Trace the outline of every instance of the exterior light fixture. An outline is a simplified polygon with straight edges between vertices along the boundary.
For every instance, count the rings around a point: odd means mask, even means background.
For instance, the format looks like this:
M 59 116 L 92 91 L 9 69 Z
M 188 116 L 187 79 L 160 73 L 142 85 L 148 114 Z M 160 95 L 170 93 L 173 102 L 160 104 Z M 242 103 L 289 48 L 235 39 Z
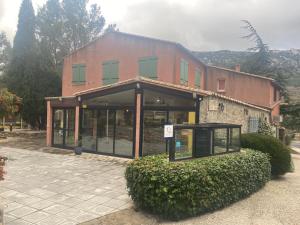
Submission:
M 81 100 L 81 96 L 78 96 L 77 100 L 80 102 Z

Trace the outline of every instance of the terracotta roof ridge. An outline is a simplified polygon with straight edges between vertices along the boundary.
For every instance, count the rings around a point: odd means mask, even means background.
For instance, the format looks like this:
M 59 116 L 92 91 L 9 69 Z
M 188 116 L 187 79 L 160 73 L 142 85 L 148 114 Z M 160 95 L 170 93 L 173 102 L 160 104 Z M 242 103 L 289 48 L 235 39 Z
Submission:
M 269 80 L 274 82 L 276 81 L 272 78 L 267 77 L 260 75 L 253 74 L 245 72 L 240 71 L 236 71 L 236 70 L 223 67 L 209 65 L 205 65 L 208 67 L 220 69 L 228 71 L 233 72 L 244 75 L 246 75 L 259 78 Z

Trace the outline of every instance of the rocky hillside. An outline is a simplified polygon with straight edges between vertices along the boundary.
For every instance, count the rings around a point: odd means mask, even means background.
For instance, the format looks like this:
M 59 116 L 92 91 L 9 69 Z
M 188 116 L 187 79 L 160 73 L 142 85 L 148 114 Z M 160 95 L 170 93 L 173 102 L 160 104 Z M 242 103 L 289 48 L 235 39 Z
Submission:
M 291 74 L 288 82 L 288 86 L 300 87 L 300 49 L 292 49 L 290 50 L 271 50 L 271 54 L 272 62 L 279 67 L 283 68 Z M 195 55 L 202 61 L 207 64 L 229 68 L 234 68 L 236 64 L 243 64 L 247 59 L 247 57 L 251 56 L 252 52 L 242 51 L 237 51 L 221 50 L 223 51 L 205 52 L 194 52 Z

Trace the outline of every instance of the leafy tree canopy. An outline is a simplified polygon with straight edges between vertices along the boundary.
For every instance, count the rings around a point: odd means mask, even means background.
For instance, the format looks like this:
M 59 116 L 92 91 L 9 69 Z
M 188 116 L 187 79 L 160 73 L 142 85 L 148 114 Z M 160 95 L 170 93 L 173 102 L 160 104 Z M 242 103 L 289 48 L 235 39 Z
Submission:
M 96 4 L 92 4 L 88 9 L 88 0 L 48 0 L 44 6 L 39 9 L 37 16 L 37 31 L 38 37 L 47 48 L 52 57 L 54 65 L 57 67 L 61 62 L 64 56 L 100 36 L 105 30 L 105 20 L 101 12 L 100 6 Z M 116 30 L 116 24 L 111 24 L 106 28 L 109 30 Z
M 0 117 L 13 115 L 18 112 L 20 107 L 21 101 L 21 99 L 14 94 L 10 92 L 6 89 L 0 89 Z

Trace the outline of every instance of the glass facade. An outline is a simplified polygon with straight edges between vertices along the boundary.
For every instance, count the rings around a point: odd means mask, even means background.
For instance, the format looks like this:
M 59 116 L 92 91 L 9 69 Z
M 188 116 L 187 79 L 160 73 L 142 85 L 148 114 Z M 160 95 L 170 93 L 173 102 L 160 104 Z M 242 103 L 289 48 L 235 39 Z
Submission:
M 81 137 L 81 143 L 83 148 L 89 151 L 108 154 L 114 154 L 122 156 L 126 156 L 131 157 L 133 149 L 133 110 L 127 109 L 84 109 L 82 114 Z
M 167 122 L 167 112 L 165 111 L 150 111 L 146 110 L 148 111 L 144 111 L 144 115 L 143 122 L 144 120 L 143 139 L 143 156 L 155 154 L 164 153 L 166 152 L 166 142 L 164 138 L 164 126 Z
M 75 132 L 75 110 L 73 109 L 54 109 L 53 126 L 53 144 L 58 146 L 73 147 L 75 146 L 75 140 L 74 142 Z
M 62 109 L 57 109 L 59 110 L 54 110 L 53 127 L 53 144 L 56 145 L 63 145 L 64 140 L 63 142 L 64 124 L 64 110 Z
M 114 126 L 115 112 L 110 110 L 100 110 L 98 111 L 97 122 L 97 134 L 94 135 L 97 135 L 97 152 L 107 153 L 114 154 L 113 150 L 114 132 Z
M 214 129 L 214 154 L 225 153 L 227 150 L 227 129 L 225 128 Z
M 134 124 L 133 119 L 133 112 L 134 111 L 126 109 L 128 110 L 116 110 L 116 117 L 115 144 L 115 154 L 120 155 L 128 156 L 132 156 L 133 144 L 133 128 Z

